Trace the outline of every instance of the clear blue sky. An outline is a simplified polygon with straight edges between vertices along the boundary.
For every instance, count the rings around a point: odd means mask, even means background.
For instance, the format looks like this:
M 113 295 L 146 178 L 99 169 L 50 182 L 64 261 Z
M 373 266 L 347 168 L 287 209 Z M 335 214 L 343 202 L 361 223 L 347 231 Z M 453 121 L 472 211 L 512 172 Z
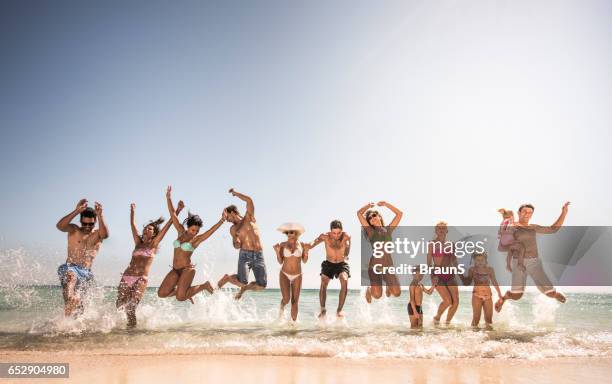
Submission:
M 100 282 L 113 285 L 127 264 L 133 246 L 129 229 L 129 203 L 136 202 L 138 224 L 166 213 L 164 191 L 167 184 L 209 225 L 216 221 L 224 205 L 239 202 L 226 193 L 230 186 L 253 197 L 262 233 L 271 286 L 278 286 L 278 269 L 271 246 L 283 237 L 273 230 L 284 221 L 300 221 L 307 229 L 304 239 L 310 241 L 338 217 L 356 240 L 360 236 L 355 211 L 367 201 L 389 200 L 405 211 L 404 224 L 429 225 L 442 218 L 455 225 L 496 225 L 499 219 L 495 210 L 529 201 L 537 206 L 534 222 L 553 223 L 565 199 L 573 201 L 567 223 L 579 225 L 610 224 L 609 166 L 611 162 L 612 66 L 612 3 L 605 1 L 309 1 L 241 1 L 219 2 L 193 1 L 1 1 L 0 6 L 0 128 L 0 170 L 2 178 L 0 241 L 4 261 L 10 259 L 6 250 L 24 247 L 19 256 L 25 265 L 35 265 L 34 281 L 56 283 L 55 270 L 64 259 L 65 238 L 54 225 L 82 197 L 103 202 L 111 235 L 93 265 Z M 231 247 L 227 224 L 192 256 L 198 266 L 197 283 L 205 269 L 214 279 L 235 269 L 237 254 Z M 171 262 L 171 241 L 177 235 L 171 230 L 154 264 L 151 282 L 157 285 Z M 305 270 L 305 287 L 317 287 L 322 250 L 317 250 Z M 356 278 L 360 251 L 356 245 L 351 264 Z

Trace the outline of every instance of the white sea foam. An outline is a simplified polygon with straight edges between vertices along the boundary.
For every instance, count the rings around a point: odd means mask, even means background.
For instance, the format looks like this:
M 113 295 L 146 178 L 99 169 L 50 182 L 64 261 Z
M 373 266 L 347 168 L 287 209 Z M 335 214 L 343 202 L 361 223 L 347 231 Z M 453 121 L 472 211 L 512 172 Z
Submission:
M 318 290 L 303 290 L 300 299 L 298 322 L 289 321 L 289 305 L 284 320 L 279 320 L 280 291 L 248 292 L 239 302 L 234 299 L 235 289 L 223 289 L 212 295 L 200 294 L 194 297 L 195 304 L 157 297 L 154 289 L 149 289 L 137 310 L 138 328 L 127 332 L 125 314 L 115 308 L 116 289 L 112 287 L 97 287 L 92 289 L 86 303 L 84 314 L 78 319 L 64 318 L 60 287 L 20 286 L 19 274 L 11 274 L 0 289 L 0 350 L 45 350 L 60 351 L 77 350 L 83 353 L 161 353 L 174 352 L 270 355 L 331 356 L 353 359 L 374 358 L 503 358 L 536 359 L 567 356 L 612 356 L 612 295 L 595 293 L 569 294 L 567 303 L 563 304 L 538 293 L 527 293 L 520 301 L 507 301 L 501 313 L 494 313 L 494 331 L 471 330 L 471 292 L 461 292 L 459 310 L 451 326 L 434 327 L 431 320 L 440 302 L 439 295 L 424 296 L 425 330 L 410 331 L 406 311 L 407 297 L 393 298 L 384 297 L 368 305 L 364 299 L 364 291 L 350 291 L 344 308 L 345 318 L 340 320 L 334 315 L 339 291 L 328 291 L 327 317 L 321 321 L 317 317 L 319 311 Z M 23 263 L 24 252 L 14 251 L 8 255 L 13 263 Z

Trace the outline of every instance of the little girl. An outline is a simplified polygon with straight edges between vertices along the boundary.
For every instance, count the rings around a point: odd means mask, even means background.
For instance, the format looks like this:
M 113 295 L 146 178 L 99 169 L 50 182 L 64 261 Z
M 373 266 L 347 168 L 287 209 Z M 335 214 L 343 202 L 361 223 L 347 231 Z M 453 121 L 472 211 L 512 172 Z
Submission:
M 493 310 L 492 291 L 490 285 L 493 284 L 498 294 L 498 302 L 502 300 L 502 294 L 495 276 L 493 268 L 489 267 L 487 263 L 487 255 L 485 251 L 482 253 L 476 253 L 472 255 L 472 266 L 469 268 L 467 276 L 460 275 L 464 285 L 470 285 L 473 280 L 474 286 L 472 297 L 473 318 L 472 323 L 472 327 L 478 327 L 480 320 L 481 312 L 484 312 L 485 321 L 487 329 L 491 329 Z
M 423 324 L 423 317 L 422 304 L 423 292 L 431 295 L 435 287 L 435 283 L 430 289 L 425 288 L 421 281 L 423 276 L 417 268 L 413 275 L 413 279 L 410 284 L 409 289 L 409 302 L 407 308 L 411 325 L 411 329 L 422 328 Z
M 523 262 L 525 248 L 522 243 L 516 240 L 514 233 L 516 229 L 514 215 L 513 211 L 504 209 L 502 208 L 497 211 L 502 215 L 503 219 L 498 230 L 498 236 L 499 240 L 498 251 L 503 252 L 507 252 L 506 265 L 506 269 L 510 272 L 512 272 L 511 261 L 513 257 L 518 258 L 518 267 L 524 271 L 525 269 Z

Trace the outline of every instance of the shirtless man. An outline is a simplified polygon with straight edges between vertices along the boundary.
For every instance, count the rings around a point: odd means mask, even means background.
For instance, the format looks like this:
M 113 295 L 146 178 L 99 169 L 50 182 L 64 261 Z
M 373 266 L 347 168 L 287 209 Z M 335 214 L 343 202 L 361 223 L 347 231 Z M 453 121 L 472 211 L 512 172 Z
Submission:
M 350 249 L 350 236 L 342 230 L 342 224 L 339 220 L 335 220 L 330 223 L 330 232 L 320 235 L 308 248 L 312 248 L 321 243 L 325 243 L 326 259 L 321 265 L 321 283 L 319 295 L 321 308 L 319 318 L 325 317 L 326 313 L 326 295 L 329 282 L 334 278 L 339 278 L 341 286 L 337 311 L 337 317 L 343 317 L 344 315 L 342 311 L 348 291 L 347 287 L 350 274 L 349 266 L 347 262 Z
M 83 313 L 82 297 L 93 281 L 93 275 L 91 271 L 91 266 L 100 248 L 102 241 L 109 236 L 103 217 L 101 203 L 95 202 L 95 208 L 88 207 L 87 199 L 81 199 L 74 210 L 57 222 L 56 226 L 60 231 L 68 233 L 68 246 L 66 263 L 59 266 L 58 273 L 63 290 L 65 316 Z M 74 218 L 80 214 L 80 226 L 70 223 Z M 97 220 L 99 229 L 94 229 Z
M 247 203 L 247 210 L 244 217 L 240 215 L 236 205 L 231 205 L 226 208 L 227 220 L 233 224 L 230 229 L 234 248 L 239 249 L 238 269 L 236 274 L 230 275 L 226 274 L 218 281 L 218 287 L 221 288 L 228 282 L 240 287 L 240 292 L 234 297 L 239 300 L 247 290 L 263 290 L 267 284 L 267 275 L 258 228 L 254 214 L 254 204 L 250 197 L 238 192 L 231 188 L 228 192 Z M 255 277 L 255 281 L 249 283 L 248 278 L 250 269 L 252 269 Z
M 496 303 L 495 308 L 498 313 L 500 311 L 504 303 L 507 299 L 518 300 L 522 297 L 525 289 L 527 276 L 531 276 L 538 289 L 547 296 L 555 299 L 562 303 L 566 301 L 565 296 L 558 292 L 550 281 L 543 268 L 538 252 L 536 234 L 547 234 L 556 233 L 561 227 L 568 212 L 568 207 L 570 203 L 566 202 L 562 207 L 562 211 L 558 219 L 550 226 L 542 226 L 528 223 L 533 214 L 534 208 L 532 204 L 522 204 L 518 211 L 519 220 L 516 224 L 516 229 L 514 235 L 516 240 L 520 242 L 524 247 L 524 254 L 523 265 L 519 265 L 517 256 L 512 261 L 512 286 L 511 290 L 506 292 L 502 299 Z

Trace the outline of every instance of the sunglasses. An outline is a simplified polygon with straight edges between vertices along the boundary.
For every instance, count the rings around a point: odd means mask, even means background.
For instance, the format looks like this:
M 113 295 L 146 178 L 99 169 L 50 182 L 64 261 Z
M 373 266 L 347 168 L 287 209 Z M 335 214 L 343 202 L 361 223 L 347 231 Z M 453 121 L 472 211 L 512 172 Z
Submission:
M 368 219 L 372 219 L 373 218 L 378 217 L 378 214 L 376 213 L 372 213 L 374 214 L 369 215 Z
M 81 225 L 84 227 L 91 227 L 95 226 L 95 222 L 81 222 Z
M 287 231 L 283 233 L 286 235 L 291 235 L 296 234 L 296 231 Z

